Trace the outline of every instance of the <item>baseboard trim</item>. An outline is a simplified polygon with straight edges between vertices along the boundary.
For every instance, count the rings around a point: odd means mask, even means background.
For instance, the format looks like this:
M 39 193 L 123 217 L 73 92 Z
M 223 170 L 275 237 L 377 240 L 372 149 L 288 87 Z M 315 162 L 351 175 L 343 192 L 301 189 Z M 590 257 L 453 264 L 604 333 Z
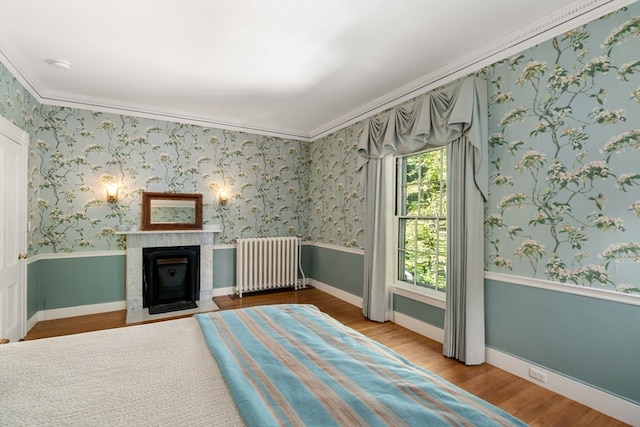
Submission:
M 212 297 L 217 297 L 231 295 L 235 293 L 235 287 L 233 286 L 228 286 L 230 287 L 218 288 L 213 288 L 212 291 Z
M 443 343 L 444 339 L 444 330 L 437 327 L 414 318 L 405 314 L 394 311 L 393 314 L 393 322 L 403 327 L 440 343 Z
M 37 312 L 27 320 L 26 327 L 25 336 L 40 320 L 40 312 Z
M 362 308 L 363 301 L 362 298 L 342 290 L 326 284 L 322 282 L 317 281 L 313 279 L 308 279 L 308 284 L 320 290 L 338 298 L 353 305 L 357 307 Z
M 634 403 L 557 373 L 543 367 L 492 348 L 486 346 L 486 362 L 496 367 L 591 408 L 633 426 L 640 426 L 640 406 Z M 444 330 L 398 312 L 394 312 L 394 323 L 441 343 L 444 341 Z M 529 367 L 533 367 L 545 374 L 547 379 L 546 383 L 540 383 L 529 376 Z
M 557 373 L 527 361 L 492 348 L 486 347 L 486 362 L 510 373 L 575 401 L 633 426 L 640 426 L 640 405 L 634 403 Z M 532 379 L 529 375 L 530 366 L 545 374 L 547 379 L 545 384 Z
M 118 301 L 114 302 L 96 304 L 61 308 L 56 309 L 40 310 L 29 319 L 27 323 L 27 330 L 30 330 L 37 322 L 42 321 L 87 315 L 95 314 L 113 311 L 126 310 L 126 301 Z

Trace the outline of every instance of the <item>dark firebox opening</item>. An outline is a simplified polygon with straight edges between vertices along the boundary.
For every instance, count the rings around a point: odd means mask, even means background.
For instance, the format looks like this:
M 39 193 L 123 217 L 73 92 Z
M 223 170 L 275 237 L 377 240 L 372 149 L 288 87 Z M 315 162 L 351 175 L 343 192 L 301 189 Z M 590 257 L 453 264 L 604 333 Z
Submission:
M 174 247 L 143 248 L 143 307 L 149 308 L 149 314 L 156 314 L 188 309 L 196 308 L 200 290 L 200 246 L 182 246 Z

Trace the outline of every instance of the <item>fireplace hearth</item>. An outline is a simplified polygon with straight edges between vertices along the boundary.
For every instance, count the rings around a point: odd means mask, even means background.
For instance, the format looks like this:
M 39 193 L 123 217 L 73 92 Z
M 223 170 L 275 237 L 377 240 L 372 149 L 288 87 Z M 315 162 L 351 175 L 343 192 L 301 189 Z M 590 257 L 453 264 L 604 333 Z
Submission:
M 143 307 L 148 309 L 150 315 L 196 308 L 200 292 L 200 246 L 178 246 L 176 247 L 155 247 L 143 249 Z

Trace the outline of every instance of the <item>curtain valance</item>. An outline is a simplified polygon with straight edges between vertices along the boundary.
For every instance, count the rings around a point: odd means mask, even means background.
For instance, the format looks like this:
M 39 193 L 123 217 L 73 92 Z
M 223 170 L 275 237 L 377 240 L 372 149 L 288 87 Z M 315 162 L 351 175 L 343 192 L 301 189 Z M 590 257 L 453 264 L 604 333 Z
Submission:
M 474 174 L 476 185 L 486 201 L 488 193 L 487 125 L 486 104 L 482 104 L 479 100 L 486 100 L 486 82 L 475 77 L 469 77 L 462 81 L 424 95 L 418 99 L 386 111 L 366 120 L 358 142 L 359 161 L 357 166 L 360 171 L 371 158 L 383 158 L 389 155 L 405 155 L 449 144 L 464 135 L 474 148 Z

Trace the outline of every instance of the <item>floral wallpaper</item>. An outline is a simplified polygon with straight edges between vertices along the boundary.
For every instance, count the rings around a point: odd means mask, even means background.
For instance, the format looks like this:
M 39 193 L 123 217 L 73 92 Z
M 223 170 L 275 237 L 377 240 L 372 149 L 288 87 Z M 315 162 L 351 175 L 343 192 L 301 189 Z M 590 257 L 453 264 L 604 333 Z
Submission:
M 31 212 L 31 219 L 40 225 L 32 231 L 32 251 L 71 252 L 89 248 L 93 250 L 123 248 L 123 238 L 114 234 L 116 225 L 138 226 L 140 217 L 140 196 L 143 191 L 167 191 L 181 193 L 202 193 L 204 205 L 203 216 L 205 224 L 221 224 L 224 231 L 217 236 L 218 243 L 230 244 L 240 237 L 260 237 L 281 235 L 307 237 L 309 144 L 298 141 L 154 120 L 58 107 L 41 106 L 37 111 L 35 154 L 34 168 L 39 170 L 38 198 Z M 106 203 L 105 191 L 108 184 L 118 185 L 118 203 Z M 222 188 L 229 193 L 230 202 L 220 206 L 216 196 Z
M 484 69 L 480 74 L 489 81 L 490 120 L 491 193 L 485 218 L 487 253 L 486 266 L 487 270 L 630 293 L 640 291 L 640 59 L 640 7 L 634 5 L 556 37 L 549 41 Z
M 490 98 L 490 192 L 485 218 L 486 270 L 629 293 L 640 293 L 640 79 L 640 3 L 630 6 L 490 66 L 476 73 L 488 81 Z M 310 143 L 176 123 L 58 107 L 39 105 L 0 63 L 0 113 L 31 133 L 30 180 L 30 253 L 119 249 L 123 243 L 113 232 L 117 224 L 136 225 L 139 221 L 140 191 L 202 192 L 205 201 L 204 222 L 222 224 L 224 230 L 218 237 L 218 243 L 231 243 L 240 236 L 296 235 L 315 242 L 363 249 L 364 190 L 356 171 L 357 139 L 363 125 L 359 122 Z M 106 204 L 105 185 L 113 182 L 120 185 L 118 204 Z M 220 207 L 215 196 L 220 189 L 228 190 L 231 202 Z
M 285 236 L 293 235 L 308 239 L 309 170 L 309 143 L 293 140 L 134 117 L 38 104 L 0 63 L 0 114 L 30 133 L 29 183 L 30 225 L 29 246 L 30 254 L 123 249 L 124 238 L 115 234 L 117 225 L 137 226 L 140 221 L 141 191 L 165 191 L 203 194 L 205 224 L 222 224 L 223 230 L 217 237 L 217 244 L 230 244 L 240 237 Z M 106 187 L 109 183 L 118 185 L 118 203 L 106 203 Z M 218 204 L 217 195 L 222 188 L 229 193 L 229 202 L 225 205 Z
M 4 66 L 0 61 L 0 115 L 2 116 L 23 130 L 29 132 L 33 129 L 34 125 L 35 110 L 39 107 L 39 103 L 31 95 Z
M 361 122 L 345 128 L 313 142 L 311 148 L 311 157 L 312 161 L 310 179 L 310 193 L 312 202 L 310 206 L 310 236 L 313 241 L 352 248 L 364 248 L 364 187 L 359 177 L 355 172 L 357 165 L 357 138 L 362 129 Z

